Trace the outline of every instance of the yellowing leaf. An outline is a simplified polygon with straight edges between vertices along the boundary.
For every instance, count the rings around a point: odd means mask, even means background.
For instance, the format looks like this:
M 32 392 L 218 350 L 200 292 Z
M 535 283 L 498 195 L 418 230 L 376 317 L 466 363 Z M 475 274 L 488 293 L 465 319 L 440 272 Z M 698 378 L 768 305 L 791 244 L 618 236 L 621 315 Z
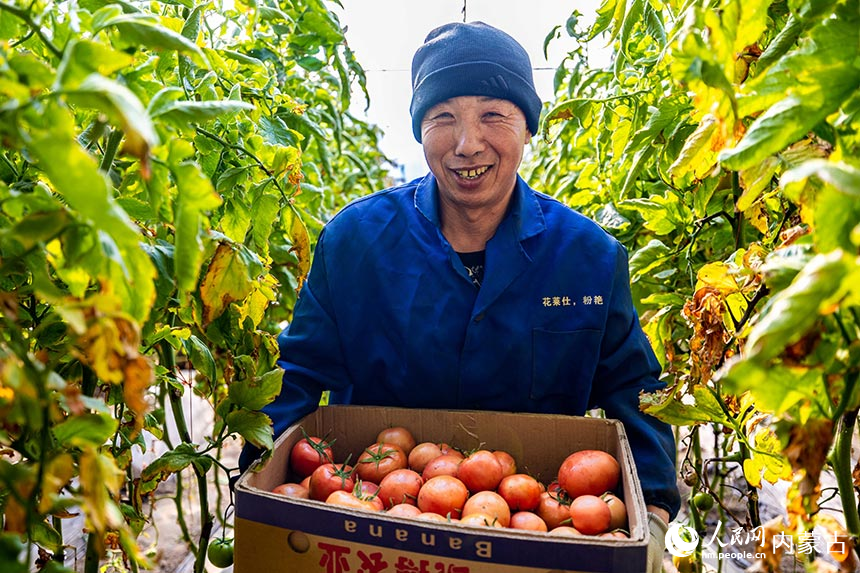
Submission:
M 147 390 L 156 381 L 151 363 L 145 356 L 137 355 L 136 357 L 125 362 L 123 370 L 124 377 L 123 388 L 123 395 L 126 404 L 135 415 L 135 425 L 138 430 L 142 428 L 144 420 L 144 415 L 149 409 L 149 405 L 145 398 Z
M 203 319 L 205 324 L 209 324 L 220 315 L 231 302 L 244 300 L 252 290 L 253 284 L 246 263 L 231 245 L 224 243 L 220 243 L 211 261 L 200 287 L 200 292 L 204 307 Z
M 298 285 L 296 290 L 301 290 L 310 268 L 311 257 L 310 244 L 310 240 L 307 229 L 303 221 L 299 215 L 293 208 L 286 212 L 291 213 L 289 224 L 289 235 L 293 246 L 290 250 L 298 258 L 298 272 L 296 276 Z
M 752 486 L 757 488 L 761 487 L 761 472 L 764 467 L 764 465 L 760 458 L 749 458 L 744 460 L 743 467 L 744 475 L 746 479 Z

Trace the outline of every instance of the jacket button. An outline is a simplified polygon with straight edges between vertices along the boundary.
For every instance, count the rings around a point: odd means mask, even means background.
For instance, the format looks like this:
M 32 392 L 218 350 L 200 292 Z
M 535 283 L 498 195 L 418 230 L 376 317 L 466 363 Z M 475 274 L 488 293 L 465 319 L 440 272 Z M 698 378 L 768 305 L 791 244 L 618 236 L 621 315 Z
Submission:
M 481 312 L 474 318 L 474 322 L 477 323 L 481 321 L 484 318 L 485 314 L 486 313 Z

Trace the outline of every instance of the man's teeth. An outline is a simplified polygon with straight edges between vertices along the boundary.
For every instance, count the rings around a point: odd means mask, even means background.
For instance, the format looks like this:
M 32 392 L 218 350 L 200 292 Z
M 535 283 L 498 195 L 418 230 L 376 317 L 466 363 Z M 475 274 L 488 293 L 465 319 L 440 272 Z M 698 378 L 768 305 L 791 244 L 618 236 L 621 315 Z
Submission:
M 460 177 L 468 179 L 472 179 L 476 178 L 486 172 L 489 168 L 488 165 L 480 168 L 468 170 L 456 170 L 456 172 Z

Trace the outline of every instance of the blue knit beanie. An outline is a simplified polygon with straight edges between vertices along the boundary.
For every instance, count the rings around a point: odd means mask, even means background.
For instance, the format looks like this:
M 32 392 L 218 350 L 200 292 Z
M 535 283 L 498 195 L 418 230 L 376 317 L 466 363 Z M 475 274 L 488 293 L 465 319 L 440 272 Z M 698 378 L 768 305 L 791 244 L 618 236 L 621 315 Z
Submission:
M 412 78 L 413 94 L 410 108 L 414 137 L 421 143 L 421 124 L 427 109 L 455 96 L 486 96 L 509 100 L 518 106 L 524 113 L 529 131 L 533 134 L 537 133 L 542 102 L 535 90 L 530 59 L 524 48 L 508 34 L 482 22 L 445 24 L 431 31 L 417 51 L 412 61 Z

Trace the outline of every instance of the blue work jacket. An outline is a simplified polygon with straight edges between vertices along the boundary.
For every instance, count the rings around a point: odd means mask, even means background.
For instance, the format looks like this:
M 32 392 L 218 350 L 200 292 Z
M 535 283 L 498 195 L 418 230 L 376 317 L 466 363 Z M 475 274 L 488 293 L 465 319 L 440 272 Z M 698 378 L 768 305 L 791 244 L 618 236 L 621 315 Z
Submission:
M 670 427 L 638 411 L 638 393 L 664 387 L 658 380 L 660 367 L 640 326 L 631 298 L 625 248 L 595 223 L 547 195 L 535 192 L 519 177 L 508 212 L 486 247 L 484 280 L 479 289 L 474 286 L 464 266 L 441 232 L 437 182 L 430 176 L 356 200 L 331 219 L 320 235 L 309 277 L 300 294 L 291 324 L 279 335 L 280 365 L 285 371 L 282 392 L 264 411 L 271 416 L 276 435 L 317 407 L 323 390 L 331 390 L 331 403 L 445 409 L 472 409 L 580 415 L 598 405 L 625 425 L 647 503 L 662 506 L 674 516 L 680 504 L 676 484 L 674 439 Z

